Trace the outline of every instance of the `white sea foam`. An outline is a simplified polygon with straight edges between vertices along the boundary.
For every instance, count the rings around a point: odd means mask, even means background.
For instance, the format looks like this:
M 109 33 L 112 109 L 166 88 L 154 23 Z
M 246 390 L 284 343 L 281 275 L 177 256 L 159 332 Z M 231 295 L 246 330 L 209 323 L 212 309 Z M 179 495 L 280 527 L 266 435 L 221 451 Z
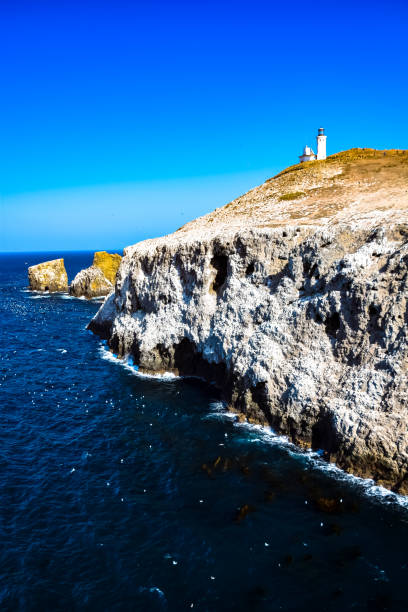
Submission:
M 237 420 L 237 414 L 226 410 L 225 405 L 221 402 L 215 403 L 210 404 L 211 412 L 203 417 L 206 420 L 210 419 L 223 420 Z
M 104 359 L 122 366 L 128 371 L 137 376 L 141 378 L 148 379 L 152 379 L 166 381 L 173 381 L 181 378 L 170 372 L 166 372 L 162 374 L 147 374 L 139 371 L 138 366 L 134 364 L 132 359 L 130 357 L 126 357 L 122 359 L 116 356 L 103 344 L 99 349 L 100 356 Z
M 79 297 L 71 295 L 68 293 L 55 293 L 56 297 L 58 297 L 62 299 L 73 300 L 81 300 L 90 301 L 84 296 L 79 296 Z
M 356 487 L 365 494 L 387 504 L 396 505 L 408 510 L 408 496 L 400 495 L 393 492 L 377 484 L 371 479 L 366 479 L 347 473 L 333 463 L 329 463 L 321 459 L 319 451 L 303 451 L 290 442 L 287 437 L 275 434 L 272 429 L 259 425 L 237 422 L 233 426 L 245 429 L 251 432 L 256 432 L 257 437 L 251 437 L 248 442 L 257 442 L 266 443 L 277 446 L 284 447 L 290 455 L 296 458 L 301 458 L 309 464 L 312 468 L 326 473 L 330 473 L 336 480 L 345 482 Z
M 96 297 L 88 298 L 85 296 L 77 296 L 71 295 L 68 293 L 59 293 L 61 294 L 56 294 L 63 299 L 88 301 L 94 303 L 103 303 L 105 299 L 105 297 L 101 296 Z
M 29 294 L 29 299 L 34 299 L 47 298 L 51 297 L 63 299 L 79 299 L 72 296 L 65 292 L 55 292 L 43 291 L 27 289 L 21 289 L 21 292 Z
M 219 413 L 226 414 L 226 410 L 227 406 L 226 402 L 220 401 L 215 401 L 210 403 L 210 409 L 215 412 Z M 232 414 L 234 413 L 229 413 Z
M 319 471 L 331 474 L 336 480 L 345 482 L 356 487 L 366 495 L 374 498 L 382 503 L 397 505 L 408 510 L 408 496 L 399 495 L 377 484 L 371 479 L 366 479 L 347 473 L 333 463 L 329 463 L 321 459 L 321 452 L 317 451 L 303 451 L 290 441 L 287 437 L 275 434 L 272 429 L 264 426 L 238 421 L 237 414 L 227 411 L 225 404 L 221 402 L 210 404 L 212 412 L 208 415 L 212 418 L 231 420 L 235 419 L 234 427 L 243 429 L 252 434 L 257 434 L 247 438 L 247 443 L 265 443 L 283 448 L 293 457 L 307 462 L 310 467 Z
M 164 592 L 159 588 L 154 586 L 152 587 L 145 587 L 141 586 L 140 588 L 139 586 L 139 592 L 143 593 L 144 592 L 148 592 L 150 593 L 158 596 L 160 600 L 166 601 L 166 598 Z

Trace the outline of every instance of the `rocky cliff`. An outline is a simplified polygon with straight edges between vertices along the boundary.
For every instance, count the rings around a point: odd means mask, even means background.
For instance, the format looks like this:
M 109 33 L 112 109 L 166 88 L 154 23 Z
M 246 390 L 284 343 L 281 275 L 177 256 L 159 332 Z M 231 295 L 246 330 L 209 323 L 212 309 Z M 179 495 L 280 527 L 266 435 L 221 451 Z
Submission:
M 112 291 L 115 281 L 116 276 L 122 257 L 118 254 L 110 254 L 105 251 L 100 252 L 95 252 L 92 266 L 81 271 L 76 275 L 71 284 L 69 290 L 70 294 L 76 297 L 85 297 L 89 299 L 95 297 L 106 296 Z
M 38 291 L 61 292 L 67 291 L 68 287 L 68 280 L 63 259 L 56 259 L 28 267 L 28 276 L 30 289 Z
M 354 474 L 370 477 L 400 492 L 408 493 L 408 339 L 408 151 L 351 150 L 318 162 L 294 166 L 222 208 L 184 226 L 172 235 L 140 243 L 126 248 L 113 291 L 88 327 L 108 340 L 110 347 L 120 356 L 131 355 L 143 371 L 171 370 L 181 374 L 201 376 L 216 383 L 233 409 L 247 420 L 271 425 L 275 431 L 287 434 L 296 444 L 325 450 L 326 457 Z

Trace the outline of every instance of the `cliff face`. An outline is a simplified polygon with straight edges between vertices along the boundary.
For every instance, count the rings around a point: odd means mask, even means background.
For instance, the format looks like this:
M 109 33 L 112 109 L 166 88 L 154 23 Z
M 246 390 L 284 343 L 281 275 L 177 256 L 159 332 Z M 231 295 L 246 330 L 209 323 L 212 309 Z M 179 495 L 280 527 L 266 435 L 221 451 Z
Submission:
M 114 290 L 90 324 L 90 328 L 107 339 L 112 349 L 120 355 L 131 355 L 143 371 L 172 370 L 181 374 L 202 376 L 220 386 L 228 403 L 245 419 L 270 425 L 299 444 L 323 449 L 338 465 L 359 475 L 374 477 L 378 482 L 408 494 L 408 326 L 408 152 L 385 152 L 354 150 L 286 171 L 228 205 L 189 224 L 172 235 L 126 248 Z
M 67 291 L 68 287 L 68 280 L 63 259 L 56 259 L 28 267 L 28 276 L 30 289 L 38 291 L 61 292 Z
M 105 251 L 100 252 L 95 252 L 92 266 L 81 271 L 76 275 L 71 284 L 69 290 L 70 294 L 76 297 L 85 297 L 89 299 L 95 297 L 106 296 L 112 291 L 116 276 L 121 260 L 121 256 L 117 254 L 110 254 Z

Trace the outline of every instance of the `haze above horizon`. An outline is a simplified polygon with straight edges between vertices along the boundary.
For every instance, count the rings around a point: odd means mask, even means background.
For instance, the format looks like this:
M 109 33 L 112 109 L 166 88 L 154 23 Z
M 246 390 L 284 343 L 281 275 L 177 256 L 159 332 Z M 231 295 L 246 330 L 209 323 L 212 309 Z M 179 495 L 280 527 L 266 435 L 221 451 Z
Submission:
M 314 147 L 318 126 L 326 127 L 328 154 L 353 147 L 408 148 L 408 123 L 405 116 L 408 85 L 406 40 L 408 5 L 401 0 L 333 4 L 318 1 L 309 4 L 296 0 L 287 6 L 272 2 L 149 2 L 50 2 L 32 3 L 18 0 L 2 2 L 0 47 L 3 59 L 0 71 L 4 91 L 0 101 L 2 124 L 0 155 L 1 232 L 0 251 L 111 249 L 173 231 L 186 222 L 226 203 L 296 161 L 306 143 Z

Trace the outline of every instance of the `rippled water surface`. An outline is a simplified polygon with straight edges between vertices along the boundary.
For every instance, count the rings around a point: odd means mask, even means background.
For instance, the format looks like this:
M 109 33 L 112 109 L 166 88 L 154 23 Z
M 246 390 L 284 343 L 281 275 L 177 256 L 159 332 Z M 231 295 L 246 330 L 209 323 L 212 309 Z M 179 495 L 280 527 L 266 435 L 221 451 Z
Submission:
M 260 611 L 271 610 L 407 610 L 408 552 L 408 506 L 403 499 L 336 471 L 309 454 L 303 454 L 270 433 L 238 424 L 225 412 L 214 388 L 194 380 L 142 378 L 130 367 L 115 360 L 98 339 L 84 328 L 99 304 L 62 295 L 41 295 L 26 291 L 26 266 L 52 257 L 48 254 L 1 255 L 1 324 L 0 561 L 0 610 L 152 610 Z M 91 254 L 65 254 L 69 277 L 91 263 Z

